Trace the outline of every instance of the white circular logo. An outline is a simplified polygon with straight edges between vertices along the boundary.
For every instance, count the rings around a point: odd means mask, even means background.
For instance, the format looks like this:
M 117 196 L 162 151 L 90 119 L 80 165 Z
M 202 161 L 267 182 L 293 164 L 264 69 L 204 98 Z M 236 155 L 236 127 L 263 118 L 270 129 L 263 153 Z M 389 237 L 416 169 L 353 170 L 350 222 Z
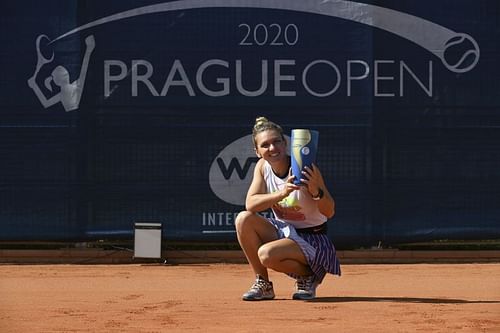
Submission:
M 304 155 L 309 155 L 310 151 L 309 147 L 305 146 L 301 149 L 301 153 Z
M 210 187 L 216 196 L 226 202 L 236 205 L 244 205 L 247 191 L 253 178 L 253 171 L 258 158 L 255 153 L 252 135 L 248 135 L 234 141 L 224 148 L 213 161 L 209 173 L 209 181 Z
M 236 205 L 244 206 L 247 192 L 252 180 L 255 166 L 259 158 L 255 155 L 254 145 L 252 135 L 248 135 L 234 141 L 225 147 L 217 156 L 212 163 L 209 172 L 209 184 L 211 189 L 216 196 L 225 202 Z M 285 136 L 289 148 L 290 138 Z

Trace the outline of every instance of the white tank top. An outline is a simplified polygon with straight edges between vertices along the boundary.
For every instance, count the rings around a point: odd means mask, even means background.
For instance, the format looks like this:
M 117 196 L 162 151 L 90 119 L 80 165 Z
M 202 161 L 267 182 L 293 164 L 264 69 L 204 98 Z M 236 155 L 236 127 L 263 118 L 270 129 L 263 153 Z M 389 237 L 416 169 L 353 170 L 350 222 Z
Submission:
M 311 196 L 308 192 L 307 187 L 303 186 L 300 190 L 297 190 L 290 193 L 289 196 L 277 203 L 272 208 L 275 218 L 281 221 L 287 222 L 298 228 L 306 228 L 320 225 L 327 221 L 327 217 L 320 212 L 317 205 L 317 201 L 313 200 Z M 282 189 L 285 185 L 287 176 L 283 179 L 275 175 L 270 164 L 266 160 L 263 166 L 263 173 L 268 193 L 273 193 Z

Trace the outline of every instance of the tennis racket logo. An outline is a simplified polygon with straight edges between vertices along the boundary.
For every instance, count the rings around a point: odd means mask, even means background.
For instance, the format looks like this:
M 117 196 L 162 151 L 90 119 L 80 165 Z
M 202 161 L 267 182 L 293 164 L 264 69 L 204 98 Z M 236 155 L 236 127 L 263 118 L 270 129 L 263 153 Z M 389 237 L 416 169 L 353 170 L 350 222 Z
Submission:
M 28 86 L 32 89 L 45 109 L 60 102 L 66 112 L 78 109 L 83 92 L 91 54 L 95 48 L 95 41 L 93 36 L 88 36 L 85 40 L 85 44 L 86 48 L 79 76 L 75 81 L 71 82 L 69 72 L 64 66 L 60 65 L 56 66 L 49 75 L 44 78 L 39 77 L 42 69 L 53 62 L 54 58 L 54 52 L 52 49 L 52 41 L 45 35 L 40 35 L 36 40 L 37 61 L 34 73 L 28 80 Z M 43 80 L 45 87 L 40 87 L 39 82 Z M 51 56 L 46 56 L 48 52 Z

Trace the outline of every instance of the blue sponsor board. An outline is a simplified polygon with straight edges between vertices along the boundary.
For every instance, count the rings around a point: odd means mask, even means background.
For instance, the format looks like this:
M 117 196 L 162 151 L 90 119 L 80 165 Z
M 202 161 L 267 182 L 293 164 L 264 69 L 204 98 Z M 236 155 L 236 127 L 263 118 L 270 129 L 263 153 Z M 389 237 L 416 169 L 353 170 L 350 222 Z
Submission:
M 0 106 L 0 198 L 1 240 L 63 240 L 132 237 L 134 220 L 153 219 L 162 221 L 166 240 L 235 241 L 234 222 L 236 214 L 244 208 L 244 199 L 256 160 L 250 134 L 254 119 L 261 114 L 283 125 L 288 134 L 292 128 L 311 128 L 321 132 L 317 160 L 338 205 L 329 233 L 337 244 L 348 246 L 444 239 L 498 238 L 500 233 L 499 201 L 500 165 L 500 95 L 495 81 L 500 74 L 497 58 L 500 52 L 499 3 L 441 0 L 431 3 L 415 1 L 224 0 L 182 1 L 36 1 L 8 2 L 1 4 Z

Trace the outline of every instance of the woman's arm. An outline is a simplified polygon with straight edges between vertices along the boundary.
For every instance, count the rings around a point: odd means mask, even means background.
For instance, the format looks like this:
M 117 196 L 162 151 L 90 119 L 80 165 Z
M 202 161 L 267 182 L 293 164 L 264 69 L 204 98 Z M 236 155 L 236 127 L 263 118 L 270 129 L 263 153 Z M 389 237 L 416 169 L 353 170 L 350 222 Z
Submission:
M 314 163 L 311 168 L 306 166 L 303 172 L 304 178 L 301 179 L 301 181 L 307 184 L 308 190 L 312 197 L 317 197 L 322 191 L 323 193 L 321 198 L 317 202 L 319 211 L 328 218 L 332 218 L 335 213 L 335 202 L 333 198 L 329 192 L 325 184 L 324 180 L 320 171 L 318 167 Z
M 322 214 L 326 216 L 328 218 L 332 218 L 335 214 L 335 202 L 333 198 L 326 187 L 325 185 L 322 189 L 324 193 L 323 198 L 322 198 L 316 202 L 318 202 L 318 208 Z
M 287 197 L 292 191 L 300 189 L 300 187 L 293 184 L 293 176 L 289 176 L 286 184 L 281 190 L 273 193 L 267 193 L 263 172 L 263 168 L 265 160 L 261 158 L 257 163 L 255 167 L 252 182 L 247 193 L 246 200 L 246 210 L 253 212 L 259 212 L 264 211 L 272 207 L 273 205 Z

